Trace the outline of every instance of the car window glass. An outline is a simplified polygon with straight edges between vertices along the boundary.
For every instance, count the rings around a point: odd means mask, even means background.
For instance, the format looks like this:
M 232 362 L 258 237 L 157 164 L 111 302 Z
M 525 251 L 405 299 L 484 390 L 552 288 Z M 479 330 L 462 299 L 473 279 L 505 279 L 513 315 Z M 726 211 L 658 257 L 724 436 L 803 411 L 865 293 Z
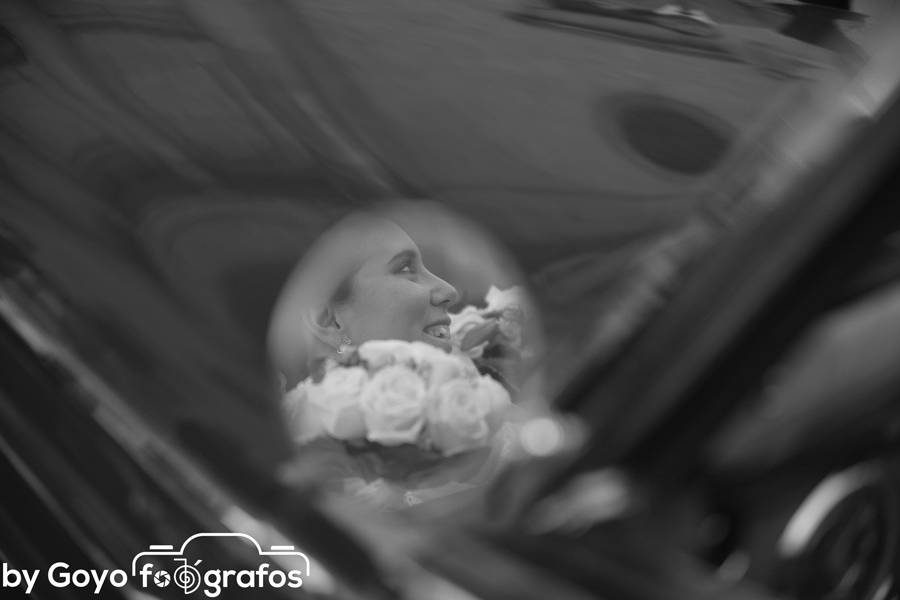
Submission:
M 6 318 L 24 331 L 37 326 L 54 335 L 44 345 L 73 361 L 94 386 L 88 406 L 116 401 L 146 430 L 200 458 L 230 482 L 247 487 L 247 473 L 272 473 L 295 452 L 264 354 L 272 309 L 295 264 L 336 221 L 385 199 L 412 198 L 436 202 L 477 224 L 518 266 L 473 282 L 457 309 L 486 300 L 487 288 L 523 284 L 534 298 L 545 339 L 545 404 L 587 352 L 589 341 L 611 323 L 620 342 L 653 310 L 606 321 L 634 279 L 670 271 L 659 255 L 696 257 L 694 217 L 700 209 L 725 228 L 741 224 L 743 213 L 717 211 L 752 182 L 767 182 L 768 167 L 797 157 L 758 158 L 771 149 L 758 141 L 833 73 L 851 73 L 866 57 L 861 42 L 890 6 L 884 2 L 854 3 L 854 11 L 818 12 L 813 7 L 706 1 L 672 12 L 647 1 L 611 8 L 587 1 L 526 5 L 510 2 L 329 2 L 152 1 L 127 4 L 42 0 L 5 2 L 0 10 L 0 182 Z M 538 419 L 529 437 L 538 453 L 561 434 L 557 421 Z M 480 274 L 491 254 L 473 243 L 467 265 Z M 652 310 L 667 298 L 637 290 Z

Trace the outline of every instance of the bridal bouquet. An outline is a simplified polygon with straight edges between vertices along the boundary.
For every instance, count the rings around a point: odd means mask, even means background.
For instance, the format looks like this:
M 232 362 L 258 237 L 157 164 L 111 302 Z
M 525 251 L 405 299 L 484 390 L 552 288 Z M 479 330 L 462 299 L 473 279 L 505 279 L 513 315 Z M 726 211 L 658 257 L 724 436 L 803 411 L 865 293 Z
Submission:
M 425 343 L 388 340 L 366 342 L 343 357 L 341 362 L 329 362 L 315 379 L 304 381 L 286 397 L 296 441 L 301 443 L 340 442 L 345 452 L 355 459 L 353 471 L 347 479 L 345 489 L 361 496 L 389 494 L 384 486 L 403 495 L 402 503 L 410 504 L 422 493 L 451 485 L 453 489 L 472 481 L 492 452 L 496 437 L 510 417 L 513 405 L 506 389 L 489 376 L 480 375 L 472 360 L 463 355 L 446 353 Z
M 459 312 L 451 314 L 450 334 L 451 342 L 456 349 L 477 361 L 482 368 L 496 374 L 512 388 L 521 377 L 523 362 L 533 358 L 533 352 L 524 336 L 527 303 L 523 290 L 517 286 L 503 290 L 491 286 L 485 298 L 483 307 L 468 305 Z

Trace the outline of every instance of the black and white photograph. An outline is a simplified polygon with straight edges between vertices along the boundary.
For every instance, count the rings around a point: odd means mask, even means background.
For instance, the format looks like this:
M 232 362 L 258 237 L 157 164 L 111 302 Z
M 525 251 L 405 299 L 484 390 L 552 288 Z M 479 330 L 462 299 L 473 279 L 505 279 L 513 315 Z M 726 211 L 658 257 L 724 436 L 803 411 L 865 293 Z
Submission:
M 900 0 L 0 0 L 0 598 L 150 600 L 196 598 L 358 600 L 900 600 Z

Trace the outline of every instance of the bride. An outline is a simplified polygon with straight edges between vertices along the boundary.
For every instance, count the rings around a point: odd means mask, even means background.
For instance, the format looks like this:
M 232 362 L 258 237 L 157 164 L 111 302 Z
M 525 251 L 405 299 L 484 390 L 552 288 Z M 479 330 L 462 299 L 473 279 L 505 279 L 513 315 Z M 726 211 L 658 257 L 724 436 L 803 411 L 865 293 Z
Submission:
M 470 361 L 451 345 L 449 310 L 460 297 L 455 287 L 429 270 L 416 243 L 399 224 L 377 215 L 356 213 L 345 218 L 314 243 L 290 277 L 274 310 L 269 334 L 270 354 L 290 391 L 285 398 L 292 432 L 303 450 L 316 450 L 317 473 L 332 489 L 371 501 L 382 508 L 398 508 L 473 488 L 475 482 L 483 482 L 496 460 L 490 447 L 451 456 L 425 452 L 411 443 L 390 447 L 308 435 L 311 419 L 309 392 L 316 384 L 313 375 L 322 373 L 323 365 L 343 362 L 363 344 L 377 340 L 424 343 L 462 361 Z M 490 403 L 491 394 L 508 396 L 502 386 L 491 380 L 479 388 L 482 394 L 471 400 L 459 399 L 463 403 Z
M 357 213 L 345 218 L 315 243 L 291 276 L 275 309 L 269 335 L 271 355 L 290 388 L 308 375 L 320 361 L 341 354 L 345 348 L 373 340 L 423 341 L 447 352 L 452 351 L 449 336 L 449 309 L 459 298 L 454 287 L 428 270 L 417 245 L 400 226 L 382 217 Z

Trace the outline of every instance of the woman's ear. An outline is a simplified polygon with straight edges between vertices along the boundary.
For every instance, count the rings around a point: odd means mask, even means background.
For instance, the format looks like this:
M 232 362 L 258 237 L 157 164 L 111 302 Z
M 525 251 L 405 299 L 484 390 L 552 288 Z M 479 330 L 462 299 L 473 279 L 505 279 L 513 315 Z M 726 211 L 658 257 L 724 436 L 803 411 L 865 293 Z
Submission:
M 329 305 L 319 309 L 311 308 L 306 315 L 307 319 L 308 325 L 314 336 L 321 342 L 335 348 L 339 347 L 341 337 L 341 328 L 334 311 Z

